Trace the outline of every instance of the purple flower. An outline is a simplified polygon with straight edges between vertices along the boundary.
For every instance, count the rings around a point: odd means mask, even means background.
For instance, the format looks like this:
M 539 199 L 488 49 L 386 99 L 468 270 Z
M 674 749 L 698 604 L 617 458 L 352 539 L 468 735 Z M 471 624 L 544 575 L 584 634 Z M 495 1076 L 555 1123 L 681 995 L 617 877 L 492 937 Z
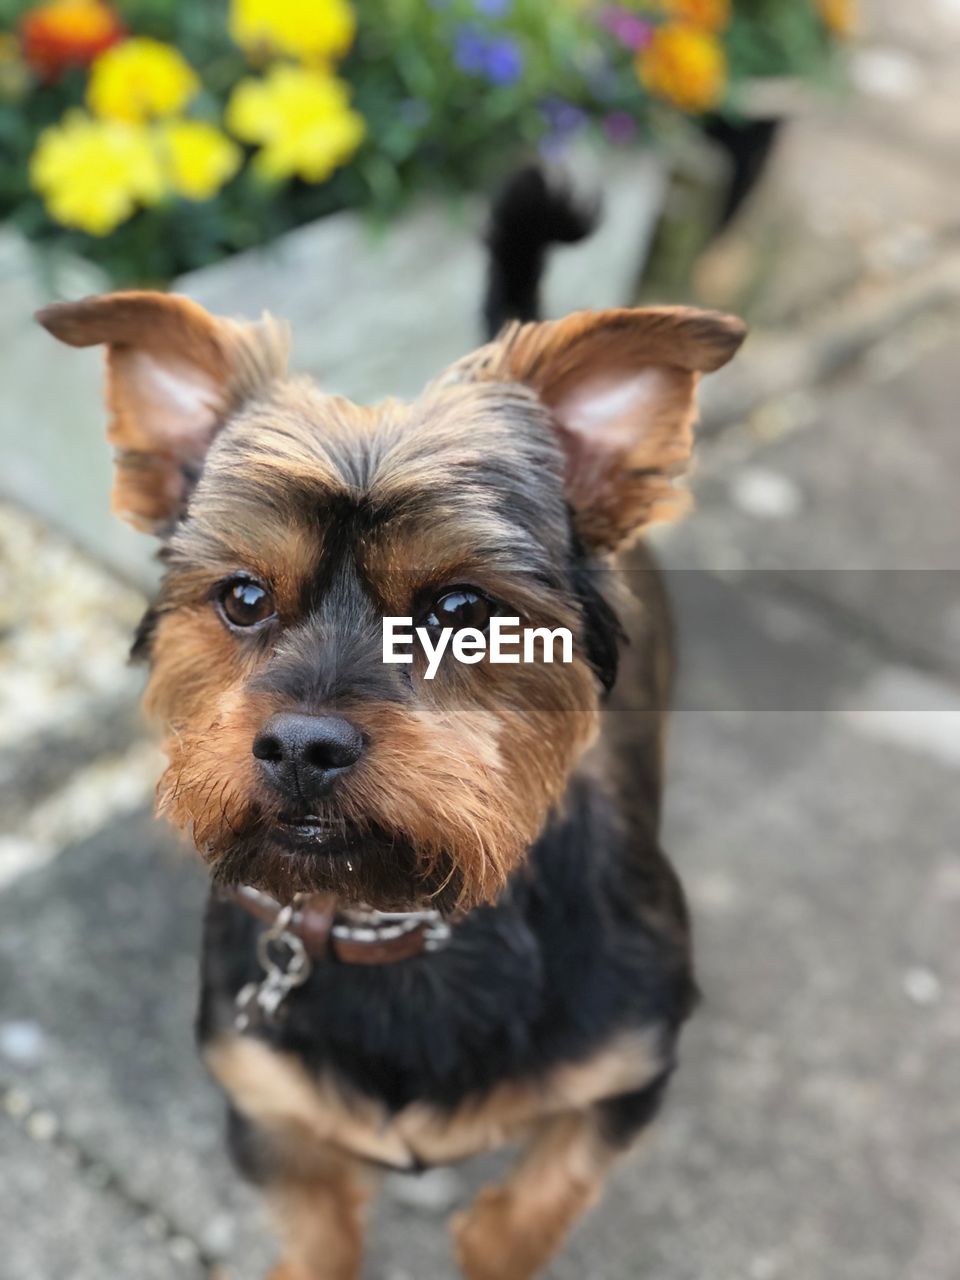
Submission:
M 608 8 L 601 13 L 600 22 L 621 44 L 634 51 L 644 48 L 650 43 L 654 33 L 654 25 L 626 9 Z
M 496 18 L 504 16 L 512 6 L 513 0 L 474 0 L 474 4 L 477 11 L 488 17 Z
M 604 118 L 603 126 L 606 137 L 614 145 L 625 145 L 632 141 L 637 131 L 636 123 L 632 116 L 626 111 L 613 111 Z
M 551 163 L 563 160 L 570 139 L 587 123 L 587 115 L 581 108 L 558 96 L 550 96 L 543 100 L 540 108 L 547 126 L 547 131 L 539 145 L 540 154 Z
M 488 38 L 478 27 L 471 25 L 464 25 L 457 32 L 454 49 L 454 56 L 456 64 L 461 70 L 471 75 L 482 75 L 486 70 L 489 44 Z
M 523 75 L 524 65 L 523 52 L 516 40 L 508 36 L 495 37 L 488 34 L 475 25 L 469 24 L 460 27 L 457 33 L 454 48 L 454 59 L 459 69 L 470 75 L 483 76 L 496 85 L 509 85 L 514 83 Z
M 578 131 L 586 123 L 586 115 L 584 111 L 575 105 L 559 97 L 548 97 L 541 103 L 541 108 L 551 134 L 560 137 L 566 137 Z
M 522 76 L 524 68 L 524 58 L 521 48 L 515 40 L 509 37 L 501 37 L 491 41 L 488 47 L 484 69 L 489 80 L 495 85 L 508 85 L 516 83 Z

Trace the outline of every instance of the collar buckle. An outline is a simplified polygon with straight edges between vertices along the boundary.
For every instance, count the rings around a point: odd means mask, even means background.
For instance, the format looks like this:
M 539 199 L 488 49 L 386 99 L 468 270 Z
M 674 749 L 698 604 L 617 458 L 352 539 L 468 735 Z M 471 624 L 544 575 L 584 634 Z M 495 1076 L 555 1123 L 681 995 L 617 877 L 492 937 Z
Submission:
M 257 938 L 257 956 L 264 973 L 263 978 L 245 985 L 236 996 L 234 1026 L 239 1033 L 247 1032 L 259 1025 L 275 1023 L 280 1018 L 282 1004 L 291 991 L 306 982 L 312 969 L 312 963 L 304 942 L 290 927 L 297 909 L 297 899 L 279 911 L 273 924 Z

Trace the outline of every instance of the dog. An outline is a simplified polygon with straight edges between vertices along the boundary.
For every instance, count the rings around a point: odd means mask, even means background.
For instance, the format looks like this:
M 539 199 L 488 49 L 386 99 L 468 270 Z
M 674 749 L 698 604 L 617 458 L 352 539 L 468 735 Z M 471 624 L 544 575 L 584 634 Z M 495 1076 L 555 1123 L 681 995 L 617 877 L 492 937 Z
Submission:
M 682 510 L 699 375 L 724 366 L 745 337 L 739 319 L 682 307 L 581 312 L 553 322 L 535 319 L 540 275 L 549 244 L 586 235 L 592 219 L 563 188 L 528 170 L 494 205 L 487 319 L 496 336 L 437 376 L 416 400 L 361 407 L 288 373 L 283 326 L 216 319 L 188 298 L 143 291 L 49 305 L 37 318 L 57 338 L 76 347 L 106 346 L 108 435 L 115 450 L 114 511 L 162 542 L 163 582 L 137 633 L 133 654 L 150 665 L 145 707 L 165 727 L 168 765 L 158 787 L 158 810 L 190 835 L 212 874 L 203 948 L 199 1041 L 207 1064 L 228 1095 L 230 1147 L 242 1172 L 264 1189 L 285 1251 L 273 1280 L 356 1280 L 362 1268 L 363 1222 L 382 1170 L 420 1171 L 515 1141 L 524 1145 L 512 1173 L 452 1219 L 455 1256 L 467 1280 L 528 1280 L 543 1269 L 657 1111 L 676 1060 L 677 1037 L 696 1000 L 684 893 L 659 844 L 665 724 L 673 667 L 669 609 L 652 560 L 636 541 L 650 524 Z M 480 632 L 506 616 L 573 635 L 571 662 L 457 663 L 448 654 L 428 682 L 420 646 L 405 666 L 383 662 L 382 619 L 407 616 L 427 634 Z M 613 568 L 633 546 L 629 591 Z

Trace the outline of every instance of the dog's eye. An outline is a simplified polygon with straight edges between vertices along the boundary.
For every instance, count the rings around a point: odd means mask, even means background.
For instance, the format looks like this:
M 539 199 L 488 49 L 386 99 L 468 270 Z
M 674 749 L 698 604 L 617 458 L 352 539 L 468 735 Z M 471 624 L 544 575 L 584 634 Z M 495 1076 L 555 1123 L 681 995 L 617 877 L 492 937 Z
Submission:
M 435 629 L 450 627 L 454 629 L 472 628 L 482 631 L 486 629 L 495 610 L 490 600 L 467 588 L 457 588 L 448 591 L 439 596 L 428 609 L 424 622 L 427 627 Z
M 220 609 L 227 622 L 234 627 L 243 628 L 255 627 L 275 616 L 275 606 L 272 596 L 268 590 L 251 579 L 238 577 L 230 580 L 221 587 L 217 598 Z

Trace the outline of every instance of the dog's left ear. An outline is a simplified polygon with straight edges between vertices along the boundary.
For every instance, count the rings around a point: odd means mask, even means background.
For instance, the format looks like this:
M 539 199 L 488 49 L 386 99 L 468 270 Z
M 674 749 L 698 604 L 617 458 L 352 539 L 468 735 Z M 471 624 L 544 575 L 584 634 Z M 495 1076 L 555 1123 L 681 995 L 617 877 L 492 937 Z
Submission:
M 731 359 L 747 334 L 744 324 L 733 316 L 680 307 L 579 312 L 559 321 L 515 325 L 476 355 L 472 370 L 469 357 L 462 367 L 476 377 L 519 381 L 534 390 L 552 413 L 566 457 L 566 488 L 578 531 L 588 547 L 602 552 L 623 549 L 648 523 L 677 515 L 687 496 L 673 484 L 690 462 L 696 413 L 695 389 L 701 373 L 717 370 Z
M 112 507 L 117 514 L 138 529 L 162 536 L 182 513 L 211 442 L 229 414 L 271 380 L 286 371 L 287 332 L 266 317 L 260 324 L 242 324 L 210 315 L 204 308 L 182 296 L 133 291 L 50 305 L 37 313 L 37 320 L 56 338 L 74 347 L 107 346 L 107 404 L 111 416 L 106 433 L 116 452 Z

